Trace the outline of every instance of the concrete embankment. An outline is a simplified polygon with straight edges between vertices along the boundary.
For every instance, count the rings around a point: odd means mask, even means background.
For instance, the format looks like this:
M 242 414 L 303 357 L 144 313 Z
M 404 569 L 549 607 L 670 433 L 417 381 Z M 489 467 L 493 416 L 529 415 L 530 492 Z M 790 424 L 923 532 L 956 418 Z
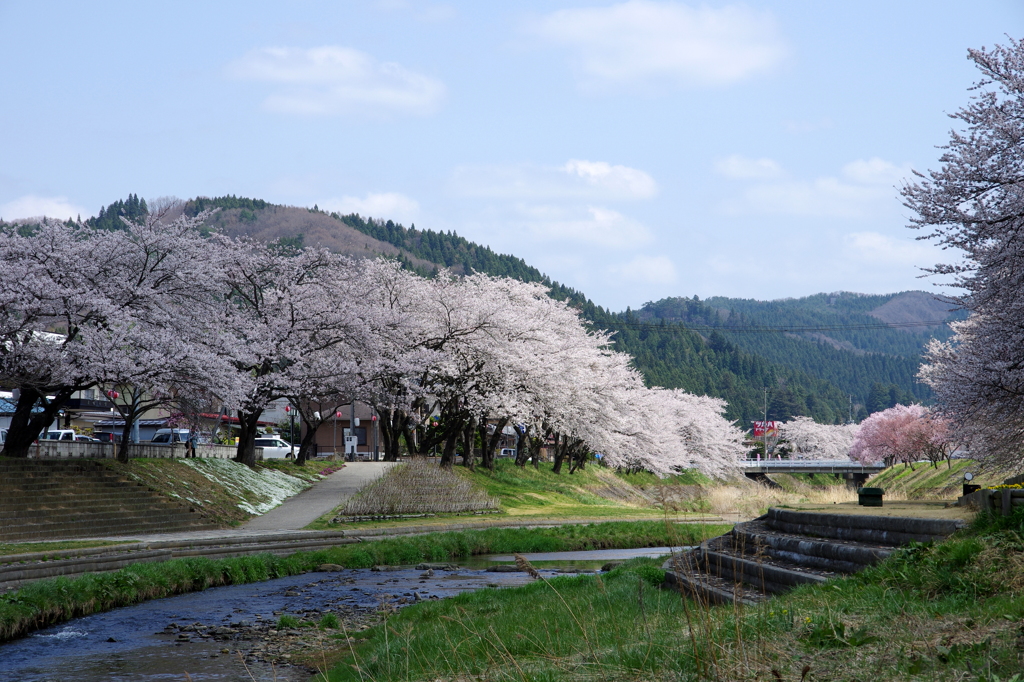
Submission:
M 708 602 L 755 604 L 774 594 L 780 594 L 800 585 L 821 583 L 833 577 L 854 573 L 888 557 L 895 548 L 913 542 L 941 541 L 967 524 L 963 519 L 950 519 L 808 512 L 772 508 L 763 516 L 750 522 L 737 524 L 729 533 L 702 543 L 700 547 L 674 556 L 665 563 L 666 586 L 684 591 Z
M 138 542 L 110 546 L 12 555 L 0 557 L 0 594 L 32 581 L 60 576 L 70 577 L 93 572 L 114 571 L 134 563 L 158 562 L 181 557 L 202 556 L 212 558 L 224 558 L 269 552 L 278 555 L 386 538 L 450 531 L 496 528 L 549 528 L 568 525 L 588 525 L 594 523 L 608 523 L 609 519 L 585 519 L 581 520 L 553 521 L 528 520 L 505 522 L 469 521 L 436 525 L 409 526 L 331 531 L 210 531 L 138 538 Z M 677 522 L 682 523 L 722 523 L 718 517 L 702 517 Z M 101 538 L 121 541 L 127 538 Z

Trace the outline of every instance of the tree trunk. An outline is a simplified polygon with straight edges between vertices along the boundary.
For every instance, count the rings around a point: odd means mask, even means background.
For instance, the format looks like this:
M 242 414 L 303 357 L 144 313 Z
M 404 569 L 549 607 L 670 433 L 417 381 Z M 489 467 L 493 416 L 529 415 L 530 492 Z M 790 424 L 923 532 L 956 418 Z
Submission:
M 238 415 L 240 424 L 239 439 L 236 451 L 235 461 L 245 464 L 251 468 L 255 468 L 256 464 L 255 442 L 258 426 L 258 420 L 262 413 L 262 409 L 252 413 L 239 411 Z
M 320 425 L 313 426 L 309 423 L 303 420 L 306 430 L 302 436 L 300 441 L 300 445 L 295 462 L 298 466 L 303 466 L 310 457 L 309 452 L 314 449 L 314 443 L 317 431 Z
M 407 419 L 404 411 L 397 409 L 382 408 L 375 405 L 374 407 L 380 417 L 380 434 L 384 452 L 384 461 L 397 462 L 399 458 L 400 444 L 400 439 L 406 426 Z
M 556 433 L 555 438 L 555 449 L 554 462 L 552 472 L 556 474 L 560 474 L 564 458 L 566 453 L 566 449 L 564 446 L 564 438 Z
M 531 462 L 535 469 L 539 468 L 540 455 L 541 445 L 544 443 L 545 439 L 540 437 L 530 438 L 530 452 Z
M 475 417 L 470 417 L 465 424 L 462 430 L 463 444 L 463 466 L 471 470 L 474 468 L 475 460 L 474 452 L 476 419 Z
M 495 453 L 503 431 L 509 420 L 506 418 L 501 418 L 497 424 L 494 432 L 488 440 L 486 429 L 486 419 L 483 420 L 479 426 L 482 446 L 484 446 L 482 454 L 482 460 L 481 465 L 494 472 L 495 466 Z
M 124 425 L 122 431 L 122 439 L 117 451 L 117 461 L 124 463 L 128 463 L 130 458 L 130 439 L 133 428 L 139 416 L 139 410 L 136 404 L 125 405 L 126 412 L 118 411 L 124 420 Z M 170 439 L 171 446 L 173 449 L 174 437 L 174 431 L 172 427 L 172 435 Z
M 448 436 L 445 443 L 440 462 L 441 467 L 451 468 L 454 461 L 456 443 L 459 433 L 459 429 L 450 429 Z
M 73 389 L 61 389 L 55 395 L 53 401 L 47 401 L 44 394 L 32 388 L 22 388 L 3 448 L 0 452 L 0 456 L 16 458 L 28 458 L 33 443 L 39 436 L 53 421 L 56 415 L 75 390 Z M 32 409 L 40 400 L 43 404 L 41 411 L 33 415 Z
M 527 426 L 522 430 L 517 429 L 517 441 L 515 465 L 524 468 L 529 456 L 529 436 L 528 436 L 531 426 Z

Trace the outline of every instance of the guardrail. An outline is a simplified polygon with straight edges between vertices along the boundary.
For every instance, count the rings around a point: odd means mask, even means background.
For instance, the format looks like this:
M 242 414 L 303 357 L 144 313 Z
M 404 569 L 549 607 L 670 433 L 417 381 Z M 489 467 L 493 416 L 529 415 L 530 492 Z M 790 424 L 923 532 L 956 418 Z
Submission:
M 856 461 L 833 460 L 754 460 L 743 459 L 738 462 L 739 468 L 746 471 L 776 472 L 797 472 L 820 473 L 837 472 L 876 473 L 884 471 L 885 467 L 882 463 L 866 465 Z
M 41 440 L 32 446 L 28 457 L 35 459 L 115 459 L 120 445 L 112 443 L 103 443 Z M 128 445 L 129 458 L 185 458 L 188 453 L 187 443 L 161 444 L 140 443 Z M 196 449 L 196 458 L 225 459 L 234 459 L 236 452 L 235 446 L 204 444 L 197 444 Z M 263 448 L 256 448 L 256 459 L 262 459 Z

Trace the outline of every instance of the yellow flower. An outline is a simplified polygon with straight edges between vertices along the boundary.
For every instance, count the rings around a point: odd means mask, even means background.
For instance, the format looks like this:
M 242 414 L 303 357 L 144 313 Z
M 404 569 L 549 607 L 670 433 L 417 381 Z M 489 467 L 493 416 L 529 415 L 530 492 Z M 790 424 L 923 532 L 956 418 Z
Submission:
M 805 617 L 805 623 L 809 623 L 813 620 L 812 619 L 811 617 Z
M 787 609 L 783 609 L 782 612 L 782 614 L 787 614 L 788 612 L 788 610 Z

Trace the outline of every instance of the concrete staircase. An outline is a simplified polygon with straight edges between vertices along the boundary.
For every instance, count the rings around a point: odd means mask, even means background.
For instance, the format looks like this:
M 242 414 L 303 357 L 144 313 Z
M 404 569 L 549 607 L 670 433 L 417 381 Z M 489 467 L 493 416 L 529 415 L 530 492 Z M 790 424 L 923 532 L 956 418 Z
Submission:
M 150 490 L 142 484 L 124 479 L 101 464 L 87 460 L 64 461 L 26 460 L 0 460 L 0 542 L 21 542 L 209 529 L 218 527 L 206 522 L 185 503 L 168 499 Z
M 964 525 L 963 521 L 934 519 L 811 513 L 771 508 L 767 514 L 750 522 L 737 524 L 730 533 L 704 542 L 701 546 L 672 557 L 665 564 L 667 586 L 686 592 L 707 603 L 741 603 L 752 605 L 801 585 L 822 583 L 833 577 L 854 573 L 889 556 L 894 548 L 916 541 L 925 542 L 943 539 Z

